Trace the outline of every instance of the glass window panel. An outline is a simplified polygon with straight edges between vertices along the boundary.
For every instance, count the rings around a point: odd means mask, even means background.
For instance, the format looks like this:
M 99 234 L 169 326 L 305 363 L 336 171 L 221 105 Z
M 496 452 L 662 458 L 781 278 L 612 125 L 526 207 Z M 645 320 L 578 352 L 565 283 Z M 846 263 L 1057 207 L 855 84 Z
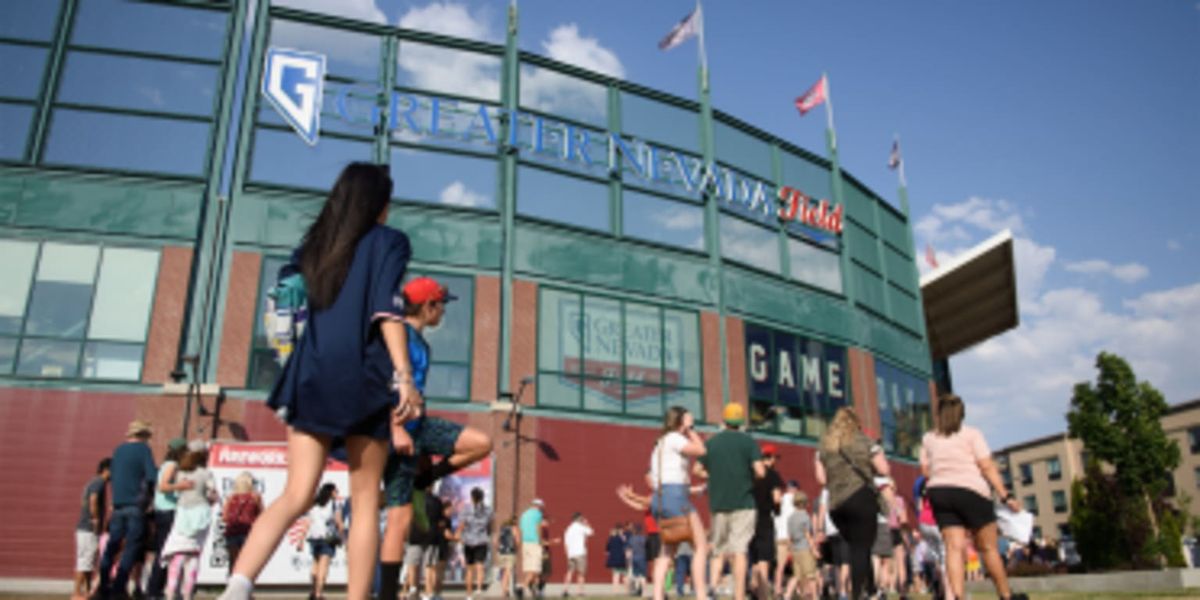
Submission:
M 9 104 L 0 103 L 0 155 L 0 159 L 10 159 L 21 160 L 24 156 L 28 140 L 28 135 L 34 111 L 32 106 Z
M 102 342 L 90 342 L 85 346 L 83 361 L 83 377 L 88 378 L 114 380 L 138 380 L 140 376 L 144 346 L 140 344 L 129 344 Z
M 98 46 L 203 58 L 218 59 L 223 56 L 228 11 L 222 11 L 174 6 L 145 2 L 130 2 L 119 0 L 82 0 L 78 6 L 72 31 L 72 44 L 77 45 Z
M 837 254 L 794 239 L 788 239 L 788 248 L 790 260 L 791 277 L 796 280 L 837 293 L 842 293 L 842 279 L 840 269 L 840 258 Z
M 78 376 L 78 361 L 81 342 L 65 341 L 26 338 L 22 341 L 17 371 L 19 375 L 38 377 L 65 378 L 74 378 Z
M 699 391 L 691 390 L 674 390 L 666 389 L 664 396 L 664 403 L 666 407 L 675 406 L 680 406 L 691 412 L 697 422 L 703 422 L 704 418 L 704 411 L 702 395 Z
M 344 167 L 350 162 L 372 160 L 372 146 L 370 142 L 327 138 L 322 139 L 316 146 L 310 146 L 294 132 L 259 129 L 255 133 L 255 138 L 251 176 L 254 181 L 310 188 L 324 191 L 331 188 Z
M 50 41 L 54 35 L 61 4 L 58 0 L 4 0 L 0 5 L 0 36 L 5 37 L 41 41 Z
M 408 41 L 400 41 L 396 79 L 399 86 L 495 101 L 499 101 L 500 92 L 501 57 Z
M 382 50 L 381 37 L 334 28 L 278 19 L 271 21 L 270 46 L 296 49 L 326 55 L 326 74 L 349 78 L 358 81 L 379 81 L 380 63 Z
M 698 320 L 695 313 L 666 309 L 664 313 L 664 328 L 666 339 L 666 349 L 665 359 L 666 367 L 665 380 L 670 383 L 673 379 L 679 386 L 699 388 L 702 384 L 701 365 L 701 344 Z M 678 374 L 672 376 L 672 370 Z
M 9 240 L 0 240 L 0 256 L 5 257 L 0 263 L 0 281 L 5 282 L 0 288 L 0 334 L 19 334 L 25 312 L 37 251 L 37 243 Z
M 248 389 L 270 390 L 282 370 L 276 361 L 274 351 L 270 348 L 256 345 L 251 352 L 248 380 Z M 256 324 L 255 329 L 260 330 L 262 326 Z
M 396 182 L 393 196 L 398 199 L 421 201 L 449 206 L 492 209 L 496 207 L 497 172 L 498 166 L 494 160 L 462 157 L 452 154 L 414 150 L 406 148 L 391 148 L 391 171 Z
M 543 407 L 579 409 L 581 400 L 580 395 L 580 381 L 579 377 L 557 374 L 543 374 L 538 376 L 537 391 L 538 405 Z
M 603 298 L 584 296 L 583 344 L 584 370 L 585 375 L 618 379 L 622 377 L 622 318 L 620 302 Z
M 627 383 L 633 384 L 648 383 L 658 385 L 662 384 L 664 376 L 662 366 L 664 354 L 673 355 L 673 347 L 669 341 L 664 350 L 662 321 L 660 311 L 657 307 L 629 303 L 624 305 L 624 357 L 625 369 L 624 378 Z M 673 383 L 678 371 L 672 371 L 668 366 L 669 383 Z
M 502 109 L 494 104 L 432 96 L 397 89 L 393 91 L 387 110 L 393 140 L 414 144 L 463 147 L 478 151 L 493 152 L 501 134 Z M 357 122 L 370 122 L 370 108 L 351 94 L 348 100 L 343 100 L 344 108 L 339 105 L 336 97 L 330 106 L 348 114 Z M 521 115 L 516 144 L 529 147 L 531 117 Z M 561 153 L 561 143 L 554 150 Z
M 103 254 L 89 326 L 88 338 L 140 342 L 145 340 L 154 296 L 159 256 L 158 251 L 122 248 L 105 248 Z
M 378 7 L 383 4 L 396 4 L 397 0 L 376 0 L 372 2 L 365 2 L 349 3 L 344 0 L 269 0 L 273 6 L 283 6 L 313 12 L 329 14 L 361 21 L 383 24 L 388 22 L 387 15 Z
M 346 111 L 351 120 L 347 121 L 337 114 L 336 101 L 336 96 L 327 88 L 325 92 L 319 126 L 320 134 L 335 133 L 364 136 L 373 136 L 375 118 L 372 114 L 370 105 L 360 101 L 356 98 L 346 102 Z M 283 119 L 273 104 L 264 99 L 260 104 L 257 121 L 261 124 L 268 124 L 286 128 L 291 132 L 291 125 Z
M 16 354 L 17 338 L 0 338 L 0 374 L 6 375 L 12 373 L 14 360 Z
M 26 334 L 82 338 L 91 301 L 96 265 L 99 258 L 99 247 L 91 246 L 45 243 L 43 247 L 33 291 L 25 330 Z
M 621 413 L 623 405 L 623 387 L 620 379 L 610 378 L 584 378 L 583 383 L 583 410 L 592 412 Z
M 607 88 L 602 85 L 560 73 L 550 69 L 527 65 L 521 67 L 520 94 L 520 107 L 560 116 L 605 128 L 607 127 Z
M 606 232 L 611 230 L 611 217 L 609 207 L 607 186 L 578 178 L 555 174 L 534 168 L 520 167 L 518 177 L 518 210 L 519 214 Z
M 535 115 L 520 115 L 517 120 L 518 126 L 515 144 L 520 150 L 522 159 L 543 163 L 588 173 L 594 176 L 607 176 L 608 162 L 608 150 L 606 132 L 599 128 L 583 127 Z
M 757 268 L 775 273 L 781 272 L 778 235 L 774 230 L 765 228 L 725 214 L 720 214 L 720 239 L 722 256 Z
M 752 400 L 749 407 L 748 423 L 748 427 L 752 429 L 766 431 L 774 431 L 776 428 L 776 414 L 774 404 L 768 401 Z
M 625 390 L 625 413 L 631 415 L 659 418 L 663 416 L 663 388 L 652 385 L 643 385 L 626 381 Z
M 826 169 L 790 152 L 780 152 L 783 184 L 800 190 L 814 199 L 832 199 L 831 186 L 831 173 Z
M 458 300 L 448 304 L 441 324 L 435 329 L 426 329 L 423 335 L 431 347 L 433 361 L 448 361 L 467 362 L 471 360 L 473 282 L 472 278 L 437 274 L 412 272 L 410 279 L 423 274 L 431 276 L 447 287 L 451 294 L 457 296 Z
M 698 113 L 623 91 L 621 98 L 622 133 L 635 138 L 649 140 L 696 152 L 700 152 L 700 122 Z
M 468 391 L 470 376 L 470 368 L 466 366 L 435 363 L 430 368 L 427 378 L 425 395 L 430 398 L 442 398 L 468 400 Z
M 146 172 L 159 172 L 183 175 L 199 175 L 204 169 L 210 124 L 169 119 L 97 113 L 88 111 L 58 109 L 53 112 L 45 153 L 46 162 Z
M 214 111 L 214 100 L 218 79 L 218 67 L 171 61 L 107 55 L 75 51 L 68 54 L 56 100 L 64 102 L 145 110 L 203 115 L 211 115 Z
M 714 121 L 714 133 L 715 155 L 721 162 L 728 163 L 761 177 L 768 178 L 772 177 L 772 169 L 771 148 L 768 143 L 745 132 L 719 121 Z
M 0 43 L 0 65 L 4 66 L 4 76 L 0 78 L 0 96 L 24 99 L 34 99 L 39 97 L 48 49 Z
M 704 210 L 702 206 L 673 201 L 642 193 L 636 192 L 626 188 L 622 194 L 624 204 L 622 214 L 624 235 L 662 244 L 701 251 L 705 250 L 704 227 Z
M 545 288 L 541 293 L 539 304 L 539 370 L 552 371 L 580 372 L 582 367 L 582 352 L 580 339 L 581 313 L 581 295 Z

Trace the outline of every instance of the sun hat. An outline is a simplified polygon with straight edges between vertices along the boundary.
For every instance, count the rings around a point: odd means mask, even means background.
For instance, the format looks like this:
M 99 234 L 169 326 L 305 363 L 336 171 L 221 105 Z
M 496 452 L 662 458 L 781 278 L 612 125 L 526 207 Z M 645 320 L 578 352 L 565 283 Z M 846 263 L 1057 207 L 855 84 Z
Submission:
M 130 422 L 127 431 L 127 437 L 139 436 L 143 435 L 148 436 L 152 435 L 152 429 L 149 423 L 140 419 Z

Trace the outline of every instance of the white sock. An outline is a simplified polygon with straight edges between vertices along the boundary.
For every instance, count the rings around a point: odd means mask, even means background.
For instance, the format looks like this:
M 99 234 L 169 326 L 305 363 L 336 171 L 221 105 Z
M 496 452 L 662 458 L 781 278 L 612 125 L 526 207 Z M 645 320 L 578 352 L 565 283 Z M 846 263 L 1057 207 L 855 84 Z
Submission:
M 220 596 L 220 600 L 249 600 L 254 587 L 252 581 L 248 578 L 240 574 L 234 574 L 229 577 L 224 593 Z

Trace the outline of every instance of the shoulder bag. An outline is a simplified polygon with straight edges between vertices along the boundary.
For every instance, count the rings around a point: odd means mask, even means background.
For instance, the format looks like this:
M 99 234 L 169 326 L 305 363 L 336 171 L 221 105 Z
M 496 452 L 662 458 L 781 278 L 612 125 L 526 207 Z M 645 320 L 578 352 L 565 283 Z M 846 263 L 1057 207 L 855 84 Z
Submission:
M 664 545 L 671 545 L 686 541 L 691 541 L 693 537 L 689 518 L 687 514 L 666 518 L 656 515 L 660 538 Z M 658 483 L 657 487 L 658 507 L 660 513 L 665 511 L 663 499 L 663 484 L 662 480 L 663 474 L 663 454 L 665 450 L 665 435 L 660 438 L 658 445 Z
M 888 516 L 890 512 L 890 507 L 888 502 L 875 486 L 873 478 L 862 469 L 854 463 L 852 459 L 846 454 L 843 448 L 839 447 L 838 451 L 841 456 L 846 462 L 864 481 L 870 491 L 874 494 L 878 506 L 877 511 L 880 515 Z

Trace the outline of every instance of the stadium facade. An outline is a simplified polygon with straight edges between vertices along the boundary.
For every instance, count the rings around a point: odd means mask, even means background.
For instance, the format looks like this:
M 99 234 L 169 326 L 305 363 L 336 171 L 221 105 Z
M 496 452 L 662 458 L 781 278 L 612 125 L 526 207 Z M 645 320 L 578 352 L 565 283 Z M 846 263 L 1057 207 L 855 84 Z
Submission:
M 435 413 L 488 430 L 496 441 L 496 507 L 502 516 L 540 496 L 560 520 L 578 509 L 600 526 L 634 518 L 615 501 L 616 484 L 640 481 L 664 406 L 682 405 L 713 425 L 726 401 L 746 404 L 755 435 L 782 447 L 781 471 L 813 493 L 812 449 L 833 409 L 856 406 L 868 430 L 882 438 L 903 491 L 916 476 L 913 453 L 929 421 L 934 375 L 908 216 L 826 158 L 701 104 L 518 50 L 513 30 L 506 45 L 459 39 L 247 0 L 203 2 L 130 2 L 111 0 L 9 0 L 0 9 L 0 256 L 0 484 L 8 518 L 0 522 L 0 577 L 66 577 L 81 487 L 136 417 L 154 423 L 156 457 L 173 436 L 281 441 L 286 431 L 262 402 L 278 369 L 259 330 L 264 290 L 314 214 L 342 165 L 357 159 L 389 164 L 397 186 L 389 223 L 407 232 L 414 245 L 412 272 L 436 275 L 462 298 L 431 336 L 435 360 L 427 396 Z M 591 574 L 603 578 L 598 548 Z

